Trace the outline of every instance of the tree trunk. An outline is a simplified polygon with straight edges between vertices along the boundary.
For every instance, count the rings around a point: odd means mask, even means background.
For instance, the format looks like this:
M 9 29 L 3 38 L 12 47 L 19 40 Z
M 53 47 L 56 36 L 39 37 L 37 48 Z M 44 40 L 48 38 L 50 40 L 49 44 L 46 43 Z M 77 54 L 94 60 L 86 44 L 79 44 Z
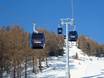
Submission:
M 48 65 L 48 60 L 46 56 L 45 60 L 46 58 L 46 67 L 50 67 Z
M 27 56 L 25 59 L 25 78 L 27 78 Z
M 35 62 L 34 64 L 35 59 L 33 55 L 32 59 L 33 65 L 33 73 L 36 73 L 35 69 L 34 65 L 35 67 Z
M 13 78 L 16 78 L 16 65 L 14 64 L 13 74 Z
M 41 62 L 41 58 L 39 58 L 39 69 L 41 73 L 42 71 L 42 67 Z
M 0 78 L 3 78 L 3 66 L 0 66 Z
M 17 78 L 21 78 L 21 64 L 18 64 L 17 69 Z
M 21 67 L 22 69 L 21 65 L 22 64 L 19 65 L 20 71 L 19 78 L 21 78 L 21 72 L 22 71 Z

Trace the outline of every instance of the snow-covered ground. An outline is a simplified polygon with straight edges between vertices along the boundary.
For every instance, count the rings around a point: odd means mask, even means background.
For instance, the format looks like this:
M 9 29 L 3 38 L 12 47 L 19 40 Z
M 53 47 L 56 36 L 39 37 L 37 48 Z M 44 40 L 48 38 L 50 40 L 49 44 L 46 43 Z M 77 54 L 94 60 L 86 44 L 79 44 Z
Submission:
M 70 60 L 69 58 L 70 62 L 70 72 L 71 78 L 104 78 L 104 58 L 90 57 L 89 57 L 85 54 L 79 49 L 75 46 L 69 48 L 70 52 L 69 50 L 70 54 L 69 54 L 70 56 Z M 44 69 L 42 72 L 36 75 L 32 74 L 30 74 L 30 78 L 65 78 L 66 74 L 66 70 L 65 66 L 66 60 L 65 61 L 66 55 L 63 56 L 56 57 L 52 57 L 48 59 L 49 68 Z M 79 59 L 77 60 L 72 58 L 72 56 L 76 54 L 77 53 L 78 53 Z

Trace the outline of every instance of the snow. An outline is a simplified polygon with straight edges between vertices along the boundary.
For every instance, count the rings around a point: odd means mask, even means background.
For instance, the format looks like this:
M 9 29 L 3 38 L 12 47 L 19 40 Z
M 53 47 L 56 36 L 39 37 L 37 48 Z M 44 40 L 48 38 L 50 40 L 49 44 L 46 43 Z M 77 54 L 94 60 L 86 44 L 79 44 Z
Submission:
M 70 72 L 71 78 L 104 78 L 104 60 L 103 58 L 91 57 L 90 57 L 85 54 L 79 49 L 75 46 L 77 45 L 73 45 L 73 47 L 69 47 L 69 49 L 70 55 L 69 53 L 70 59 L 69 58 L 70 64 Z M 43 71 L 35 76 L 37 78 L 65 78 L 66 72 L 65 66 L 66 62 L 65 57 L 66 59 L 66 55 L 58 57 L 52 57 L 48 59 L 49 68 L 44 69 Z M 74 56 L 77 52 L 78 54 L 79 59 L 76 59 L 78 60 L 72 58 L 72 56 Z
M 77 47 L 76 43 L 71 44 L 71 43 L 68 43 L 73 46 L 71 48 L 69 45 L 69 54 L 70 58 L 69 60 L 70 70 L 70 74 L 71 78 L 104 78 L 104 58 L 91 57 L 90 55 L 90 57 L 85 54 L 79 49 Z M 48 59 L 48 63 L 49 67 L 47 68 L 45 67 L 43 71 L 37 74 L 32 73 L 32 69 L 31 67 L 27 70 L 31 71 L 28 76 L 28 78 L 66 78 L 66 56 L 64 53 L 64 56 L 53 57 L 49 57 Z M 77 52 L 78 56 L 78 59 L 74 59 L 73 56 L 75 56 Z M 45 62 L 41 63 L 44 65 L 45 65 Z M 24 78 L 23 76 L 22 78 Z M 65 50 L 65 47 L 64 48 Z

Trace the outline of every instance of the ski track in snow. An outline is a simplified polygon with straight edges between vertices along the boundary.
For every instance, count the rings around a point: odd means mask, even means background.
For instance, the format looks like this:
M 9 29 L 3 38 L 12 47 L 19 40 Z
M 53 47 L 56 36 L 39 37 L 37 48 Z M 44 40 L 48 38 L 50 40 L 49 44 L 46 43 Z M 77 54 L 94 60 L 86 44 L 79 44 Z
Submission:
M 83 52 L 75 46 L 71 48 L 70 49 L 70 57 L 76 54 L 76 52 L 77 52 L 79 56 L 79 60 L 77 60 L 70 58 L 70 70 L 71 78 L 104 78 L 104 61 L 103 57 L 101 60 L 100 58 L 98 59 L 95 57 L 88 57 L 87 55 L 83 55 Z M 62 57 L 54 57 L 50 59 L 49 60 L 49 65 L 50 67 L 42 71 L 44 72 L 37 74 L 37 78 L 65 78 L 66 73 L 65 64 L 66 60 L 65 59 L 66 56 L 65 55 Z

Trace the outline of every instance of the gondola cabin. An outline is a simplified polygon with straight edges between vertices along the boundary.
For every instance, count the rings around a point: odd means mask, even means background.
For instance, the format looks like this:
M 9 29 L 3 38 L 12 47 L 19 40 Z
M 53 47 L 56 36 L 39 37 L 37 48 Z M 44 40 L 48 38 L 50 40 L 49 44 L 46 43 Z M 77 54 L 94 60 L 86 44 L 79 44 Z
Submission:
M 57 30 L 58 34 L 63 34 L 63 30 L 60 26 Z
M 33 32 L 32 35 L 32 41 L 31 39 L 32 45 L 32 49 L 41 49 L 45 47 L 45 37 L 44 33 L 39 33 L 41 32 L 37 33 Z
M 69 36 L 68 38 L 70 38 L 67 40 L 72 41 L 77 41 L 78 37 L 78 35 L 77 31 L 69 31 L 68 37 Z

